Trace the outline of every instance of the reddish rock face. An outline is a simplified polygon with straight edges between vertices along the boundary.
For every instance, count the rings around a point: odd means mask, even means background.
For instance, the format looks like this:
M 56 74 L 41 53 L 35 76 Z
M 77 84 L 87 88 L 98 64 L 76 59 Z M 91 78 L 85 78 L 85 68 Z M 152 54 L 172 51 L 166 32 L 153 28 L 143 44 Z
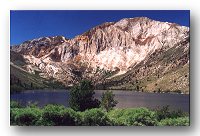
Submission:
M 80 75 L 87 77 L 91 77 L 98 76 L 94 74 L 98 68 L 107 71 L 115 71 L 114 74 L 118 75 L 123 74 L 130 70 L 135 68 L 139 64 L 148 61 L 151 55 L 157 52 L 165 52 L 172 48 L 177 48 L 181 45 L 185 50 L 186 53 L 189 49 L 189 28 L 172 23 L 155 21 L 145 17 L 139 17 L 137 18 L 133 18 L 123 19 L 117 22 L 111 22 L 103 24 L 93 28 L 86 32 L 72 39 L 68 39 L 62 36 L 50 37 L 44 37 L 24 42 L 20 45 L 11 47 L 11 51 L 18 53 L 24 56 L 28 63 L 38 67 L 44 74 L 45 77 L 53 77 L 64 82 L 68 80 L 77 80 Z M 74 69 L 82 71 L 77 75 L 73 73 Z M 185 60 L 185 62 L 189 63 L 189 60 Z M 180 66 L 183 62 L 179 62 Z

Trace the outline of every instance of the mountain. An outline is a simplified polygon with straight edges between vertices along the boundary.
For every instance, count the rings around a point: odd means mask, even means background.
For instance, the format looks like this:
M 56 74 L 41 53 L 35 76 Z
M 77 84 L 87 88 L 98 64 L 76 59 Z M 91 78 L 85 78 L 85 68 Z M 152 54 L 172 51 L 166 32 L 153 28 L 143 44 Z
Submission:
M 36 70 L 40 77 L 48 80 L 52 78 L 59 82 L 61 82 L 66 86 L 71 86 L 83 79 L 89 79 L 93 81 L 97 89 L 130 89 L 150 92 L 155 91 L 161 92 L 164 91 L 171 91 L 189 93 L 189 44 L 190 40 L 188 27 L 183 26 L 173 23 L 156 21 L 145 17 L 137 17 L 135 18 L 126 18 L 116 22 L 107 22 L 91 29 L 86 32 L 71 39 L 66 38 L 62 36 L 48 37 L 43 37 L 25 42 L 19 45 L 11 46 L 11 62 L 31 74 L 36 74 Z M 25 63 L 19 64 L 18 60 L 13 59 L 12 54 L 17 54 L 21 56 L 19 59 Z

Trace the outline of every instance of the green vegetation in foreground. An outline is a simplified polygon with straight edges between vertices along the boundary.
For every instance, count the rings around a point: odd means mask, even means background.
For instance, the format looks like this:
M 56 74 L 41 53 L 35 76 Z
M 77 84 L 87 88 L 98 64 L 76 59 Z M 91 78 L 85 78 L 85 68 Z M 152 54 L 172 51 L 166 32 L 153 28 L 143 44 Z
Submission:
M 169 111 L 168 107 L 161 108 L 163 109 L 152 110 L 145 108 L 137 108 L 117 109 L 113 109 L 107 112 L 101 108 L 94 108 L 90 109 L 80 112 L 81 111 L 76 111 L 70 108 L 66 108 L 61 105 L 48 105 L 43 108 L 40 108 L 34 105 L 30 105 L 26 107 L 23 107 L 18 103 L 14 101 L 11 101 L 10 117 L 10 121 L 11 125 L 20 126 L 189 126 L 189 116 L 183 112 L 177 111 Z

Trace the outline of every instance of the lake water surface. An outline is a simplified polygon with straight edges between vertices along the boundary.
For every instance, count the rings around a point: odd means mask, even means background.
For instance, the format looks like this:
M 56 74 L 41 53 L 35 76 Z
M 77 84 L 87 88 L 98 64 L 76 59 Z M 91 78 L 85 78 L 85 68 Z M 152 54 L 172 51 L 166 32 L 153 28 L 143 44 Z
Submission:
M 112 91 L 115 95 L 115 99 L 118 101 L 117 108 L 127 108 L 142 107 L 155 108 L 162 107 L 168 105 L 169 105 L 171 109 L 176 110 L 181 109 L 182 111 L 189 112 L 189 95 L 185 94 L 180 94 L 160 93 L 147 93 L 143 92 L 127 91 Z M 11 95 L 11 100 L 15 100 L 20 102 L 24 105 L 26 105 L 30 102 L 38 102 L 38 105 L 42 107 L 48 104 L 61 104 L 66 106 L 67 107 L 69 106 L 68 102 L 69 96 L 69 91 L 65 90 L 30 90 L 32 91 L 27 91 L 22 93 L 12 94 Z M 95 97 L 99 99 L 105 90 L 96 90 L 95 93 Z

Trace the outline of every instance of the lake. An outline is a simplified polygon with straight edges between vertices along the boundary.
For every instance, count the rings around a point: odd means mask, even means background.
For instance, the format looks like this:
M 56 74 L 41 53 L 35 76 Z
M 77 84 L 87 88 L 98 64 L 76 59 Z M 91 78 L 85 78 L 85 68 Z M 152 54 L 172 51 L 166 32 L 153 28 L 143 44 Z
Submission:
M 115 99 L 118 101 L 117 108 L 127 108 L 142 107 L 155 108 L 162 107 L 168 105 L 169 105 L 171 110 L 176 110 L 180 109 L 185 112 L 189 112 L 189 95 L 187 94 L 182 94 L 162 93 L 147 93 L 143 92 L 127 91 L 112 91 L 115 95 Z M 19 101 L 22 105 L 26 105 L 30 102 L 38 102 L 38 105 L 42 107 L 48 104 L 60 104 L 64 105 L 68 108 L 69 91 L 65 90 L 29 90 L 21 93 L 11 94 L 11 100 Z M 95 97 L 99 99 L 100 99 L 101 95 L 105 90 L 96 90 L 95 93 Z

